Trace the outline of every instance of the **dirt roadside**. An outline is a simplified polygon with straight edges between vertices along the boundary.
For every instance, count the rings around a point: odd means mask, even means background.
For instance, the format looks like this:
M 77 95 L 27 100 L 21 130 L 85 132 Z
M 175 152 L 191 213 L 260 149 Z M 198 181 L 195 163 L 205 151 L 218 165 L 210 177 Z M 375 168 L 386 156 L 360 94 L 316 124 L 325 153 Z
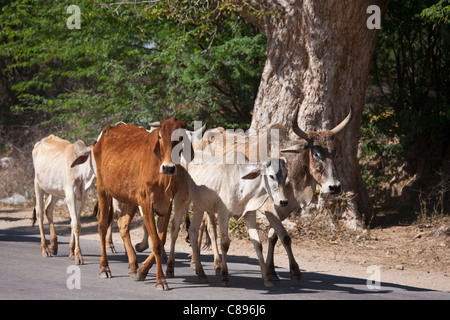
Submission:
M 381 287 L 383 282 L 450 292 L 450 236 L 448 227 L 450 223 L 448 218 L 432 225 L 413 225 L 374 229 L 360 234 L 350 235 L 333 231 L 326 236 L 305 230 L 300 223 L 295 221 L 290 224 L 290 233 L 293 239 L 293 251 L 301 270 L 310 273 L 321 273 L 340 276 L 368 279 L 372 274 L 368 268 L 374 265 L 380 267 Z M 32 208 L 0 207 L 0 230 L 13 229 L 24 232 L 35 232 L 39 230 L 38 223 L 32 228 L 31 223 Z M 250 258 L 256 259 L 252 243 L 247 237 L 233 236 L 229 255 L 246 255 Z M 57 235 L 70 235 L 70 219 L 64 207 L 56 207 L 54 217 Z M 97 226 L 95 218 L 89 216 L 89 210 L 85 209 L 86 215 L 82 217 L 82 238 L 98 240 Z M 278 242 L 275 252 L 275 260 L 276 266 L 288 268 L 288 260 L 283 246 Z M 143 235 L 140 217 L 136 217 L 132 225 L 131 237 L 133 244 L 141 241 Z M 184 240 L 187 234 L 183 229 L 177 241 L 177 250 L 186 252 L 190 250 L 189 246 Z M 121 244 L 122 240 L 115 226 L 113 237 L 114 242 Z M 267 248 L 265 237 L 266 232 L 260 232 L 264 248 Z M 48 226 L 45 220 L 46 235 L 48 240 Z M 201 254 L 213 254 L 208 249 Z M 170 247 L 166 243 L 166 250 Z

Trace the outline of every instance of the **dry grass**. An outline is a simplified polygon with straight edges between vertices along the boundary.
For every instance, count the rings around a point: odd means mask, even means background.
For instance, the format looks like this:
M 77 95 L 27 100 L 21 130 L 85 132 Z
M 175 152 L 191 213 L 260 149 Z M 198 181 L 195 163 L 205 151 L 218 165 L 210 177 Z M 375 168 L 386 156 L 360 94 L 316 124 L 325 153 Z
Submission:
M 12 164 L 5 168 L 0 168 L 0 199 L 10 197 L 15 194 L 19 194 L 27 198 L 31 203 L 34 195 L 34 172 L 32 158 L 32 151 L 35 144 L 37 142 L 54 131 L 54 129 L 39 125 L 16 125 L 12 126 L 7 126 L 0 128 L 0 158 L 8 157 L 12 158 Z

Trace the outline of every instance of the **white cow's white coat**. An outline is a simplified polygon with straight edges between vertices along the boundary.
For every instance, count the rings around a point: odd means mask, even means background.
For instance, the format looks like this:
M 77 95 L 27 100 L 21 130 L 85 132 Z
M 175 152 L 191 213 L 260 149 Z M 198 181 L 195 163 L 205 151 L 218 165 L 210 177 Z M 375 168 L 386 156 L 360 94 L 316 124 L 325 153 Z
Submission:
M 51 135 L 37 142 L 33 150 L 33 161 L 35 172 L 35 177 L 36 209 L 38 217 L 41 236 L 41 246 L 43 256 L 50 256 L 51 252 L 48 248 L 44 233 L 43 220 L 43 214 L 45 213 L 49 221 L 51 236 L 51 248 L 53 254 L 57 254 L 57 243 L 56 236 L 53 225 L 53 208 L 59 198 L 65 198 L 71 218 L 72 234 L 70 245 L 70 255 L 75 258 L 78 265 L 83 263 L 81 252 L 79 245 L 79 235 L 81 227 L 80 220 L 81 209 L 86 199 L 87 191 L 91 186 L 95 178 L 94 167 L 91 155 L 89 161 L 71 168 L 71 164 L 81 155 L 90 151 L 81 140 L 71 144 L 67 141 L 52 135 Z M 44 195 L 48 196 L 44 210 Z
M 257 230 L 256 219 L 256 210 L 262 207 L 269 196 L 276 204 L 287 200 L 284 194 L 284 185 L 287 174 L 284 159 L 269 159 L 263 163 L 249 164 L 228 164 L 221 162 L 216 164 L 209 162 L 201 164 L 192 163 L 188 164 L 182 162 L 183 169 L 179 172 L 180 188 L 174 199 L 174 218 L 172 224 L 172 241 L 168 265 L 173 261 L 174 241 L 177 237 L 181 220 L 185 213 L 190 201 L 194 203 L 194 213 L 189 231 L 197 272 L 200 279 L 207 280 L 200 262 L 198 242 L 193 239 L 198 239 L 198 233 L 204 210 L 211 215 L 217 214 L 221 237 L 222 261 L 221 269 L 222 283 L 228 286 L 228 272 L 226 262 L 226 256 L 230 242 L 228 235 L 228 221 L 232 217 L 245 219 L 253 243 L 259 260 L 265 285 L 271 287 L 270 277 L 264 262 L 261 245 Z M 210 157 L 206 152 L 195 150 L 195 157 Z

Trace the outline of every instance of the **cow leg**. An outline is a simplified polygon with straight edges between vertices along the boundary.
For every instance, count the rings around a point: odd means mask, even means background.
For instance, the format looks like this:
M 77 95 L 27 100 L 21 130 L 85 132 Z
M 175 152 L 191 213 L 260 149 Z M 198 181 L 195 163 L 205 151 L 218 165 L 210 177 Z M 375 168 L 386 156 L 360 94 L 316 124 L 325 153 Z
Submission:
M 149 235 L 145 225 L 144 223 L 142 226 L 144 233 L 143 237 L 140 243 L 138 243 L 135 245 L 136 251 L 141 252 L 142 252 L 149 248 L 149 243 L 148 241 Z
M 109 250 L 110 248 L 111 253 L 115 254 L 116 252 L 113 242 L 112 237 L 113 220 L 112 218 L 110 223 L 109 223 L 106 235 L 106 246 Z M 98 207 L 99 205 L 98 201 L 97 201 L 94 207 L 93 212 L 96 216 L 97 220 L 99 220 L 99 211 Z M 113 201 L 113 209 L 114 208 L 117 208 L 116 207 Z M 112 200 L 114 201 L 118 201 L 114 199 Z
M 274 263 L 274 249 L 276 244 L 278 240 L 278 236 L 273 228 L 272 227 L 269 231 L 268 236 L 268 249 L 266 263 L 267 267 L 269 271 L 270 275 L 272 281 L 278 281 L 280 280 L 275 270 Z
M 142 252 L 149 248 L 149 244 L 148 239 L 149 237 L 148 232 L 146 228 L 145 223 L 143 223 L 142 226 L 144 233 L 143 237 L 140 243 L 136 244 L 135 247 L 136 251 L 141 252 Z M 139 206 L 140 215 L 143 216 L 142 210 Z
M 191 244 L 193 256 L 195 263 L 195 269 L 198 276 L 199 280 L 203 282 L 207 282 L 207 278 L 205 273 L 201 264 L 200 255 L 200 248 L 198 239 L 199 235 L 199 230 L 202 223 L 204 212 L 197 209 L 194 205 L 194 211 L 193 216 L 189 230 L 190 239 L 192 239 Z
M 41 240 L 41 244 L 42 256 L 45 257 L 51 257 L 51 253 L 48 247 L 47 241 L 45 237 L 44 224 L 43 226 L 44 218 L 44 191 L 39 185 L 36 178 L 34 184 L 35 184 L 36 204 L 36 211 L 39 221 L 39 225 Z
M 182 211 L 178 211 L 175 207 L 174 214 L 174 215 L 172 219 L 171 232 L 170 251 L 167 263 L 166 276 L 170 278 L 174 277 L 175 252 L 175 246 L 184 214 Z
M 198 240 L 197 238 L 199 250 L 201 253 L 202 247 L 202 242 L 203 236 L 205 233 L 205 232 L 207 225 L 207 213 L 203 213 L 201 222 L 199 227 L 198 238 Z
M 214 268 L 216 275 L 220 275 L 221 267 L 221 261 L 219 252 L 218 248 L 217 237 L 217 223 L 216 218 L 214 213 L 209 213 L 207 214 L 208 226 L 209 232 L 212 244 L 212 248 L 214 257 Z
M 161 258 L 163 261 L 167 262 L 168 256 L 167 258 L 167 254 L 165 250 L 165 245 L 166 241 L 168 224 L 170 220 L 170 218 L 171 210 L 170 210 L 168 215 L 163 217 L 158 217 L 157 220 L 157 228 L 159 236 L 162 241 Z M 163 233 L 162 230 L 166 230 Z
M 50 234 L 50 250 L 52 255 L 57 255 L 58 251 L 57 235 L 56 234 L 54 226 L 53 217 L 53 213 L 54 207 L 58 199 L 57 197 L 50 195 L 49 196 L 46 201 L 45 212 L 49 224 Z
M 174 277 L 175 252 L 175 247 L 183 217 L 184 217 L 189 203 L 189 198 L 183 196 L 180 190 L 176 195 L 173 202 L 174 210 L 174 214 L 172 219 L 171 232 L 171 237 L 170 250 L 169 257 L 167 263 L 166 276 L 172 278 Z
M 121 214 L 118 220 L 118 225 L 121 237 L 122 237 L 127 254 L 129 262 L 129 267 L 130 271 L 129 272 L 131 276 L 135 275 L 137 272 L 138 265 L 136 256 L 135 252 L 131 243 L 130 234 L 129 235 L 130 224 L 135 214 L 137 207 L 131 206 L 126 206 L 125 210 L 121 212 Z
M 118 217 L 117 218 L 121 216 L 123 212 L 123 208 L 127 206 L 123 204 L 122 204 L 115 199 L 113 198 L 112 206 L 109 211 L 112 211 L 112 215 L 110 221 L 108 225 L 106 236 L 106 245 L 107 249 L 109 249 L 111 253 L 115 254 L 117 252 L 114 245 L 112 237 L 113 227 L 114 217 Z M 98 207 L 98 203 L 97 201 L 97 205 Z
M 115 254 L 116 252 L 116 250 L 112 239 L 112 235 L 113 221 L 115 219 L 111 219 L 111 221 L 108 226 L 106 236 L 106 246 L 110 251 L 111 253 Z
M 248 230 L 251 239 L 260 265 L 262 277 L 263 277 L 265 287 L 273 287 L 273 283 L 270 280 L 270 276 L 269 271 L 266 265 L 263 257 L 262 246 L 259 236 L 257 228 L 256 217 L 256 211 L 252 211 L 245 214 L 245 220 Z
M 159 235 L 156 227 L 154 211 L 151 203 L 143 206 L 141 205 L 143 212 L 144 221 L 150 237 L 152 245 L 152 252 L 142 265 L 137 271 L 138 280 L 144 281 L 154 261 L 156 260 L 157 267 L 156 276 L 156 282 L 157 280 L 156 288 L 159 290 L 163 290 L 165 291 L 169 289 L 168 285 L 166 281 L 162 270 L 161 257 L 162 245 L 163 247 L 162 239 L 165 239 L 165 234 L 163 234 L 167 232 L 168 220 L 170 219 L 170 215 L 171 205 L 168 213 L 167 222 L 163 224 L 165 225 L 165 230 L 161 230 L 162 240 Z
M 111 278 L 112 276 L 109 266 L 106 251 L 106 237 L 108 226 L 112 218 L 112 212 L 111 208 L 112 204 L 112 197 L 107 194 L 99 188 L 101 184 L 98 179 L 97 183 L 98 191 L 99 211 L 97 216 L 98 220 L 98 230 L 100 237 L 101 247 L 100 270 L 100 278 Z
M 269 211 L 265 211 L 265 214 L 272 228 L 274 228 L 276 233 L 281 240 L 288 256 L 289 260 L 290 271 L 291 279 L 295 281 L 302 281 L 303 278 L 298 265 L 294 257 L 291 246 L 291 238 L 288 233 L 283 226 L 278 216 L 273 213 Z
M 226 259 L 230 244 L 230 241 L 228 233 L 228 226 L 229 218 L 228 213 L 224 209 L 222 213 L 220 209 L 218 210 L 219 222 L 219 228 L 221 236 L 222 263 L 221 270 L 221 286 L 229 286 L 229 282 L 228 273 L 227 263 Z
M 74 259 L 76 264 L 80 265 L 84 264 L 80 247 L 79 242 L 79 236 L 81 229 L 80 217 L 81 213 L 81 209 L 83 202 L 75 200 L 75 196 L 71 187 L 68 188 L 69 192 L 66 192 L 66 199 L 71 219 L 72 234 L 71 239 L 69 246 L 69 258 Z

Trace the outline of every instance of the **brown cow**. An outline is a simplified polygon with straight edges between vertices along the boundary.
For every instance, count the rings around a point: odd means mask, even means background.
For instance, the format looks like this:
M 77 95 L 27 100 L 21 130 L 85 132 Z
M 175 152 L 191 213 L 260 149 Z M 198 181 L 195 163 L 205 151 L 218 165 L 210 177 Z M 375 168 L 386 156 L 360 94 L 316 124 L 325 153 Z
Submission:
M 156 288 L 160 290 L 169 290 L 161 266 L 161 251 L 165 241 L 168 223 L 172 205 L 172 201 L 179 188 L 177 169 L 178 165 L 172 161 L 172 151 L 180 140 L 172 141 L 172 136 L 175 130 L 189 128 L 184 121 L 179 121 L 173 117 L 167 120 L 151 125 L 160 127 L 151 132 L 141 128 L 120 123 L 113 127 L 106 127 L 94 147 L 93 152 L 97 168 L 97 187 L 99 206 L 99 223 L 98 228 L 101 240 L 100 278 L 110 278 L 111 274 L 106 253 L 105 238 L 109 221 L 112 217 L 110 209 L 113 197 L 130 208 L 126 214 L 121 216 L 118 223 L 127 253 L 129 261 L 130 275 L 143 281 L 155 260 L 157 265 Z M 130 223 L 139 205 L 142 209 L 144 221 L 152 242 L 152 252 L 139 269 L 136 256 L 130 241 L 129 230 Z M 158 233 L 155 223 L 155 214 L 161 217 L 166 218 Z

